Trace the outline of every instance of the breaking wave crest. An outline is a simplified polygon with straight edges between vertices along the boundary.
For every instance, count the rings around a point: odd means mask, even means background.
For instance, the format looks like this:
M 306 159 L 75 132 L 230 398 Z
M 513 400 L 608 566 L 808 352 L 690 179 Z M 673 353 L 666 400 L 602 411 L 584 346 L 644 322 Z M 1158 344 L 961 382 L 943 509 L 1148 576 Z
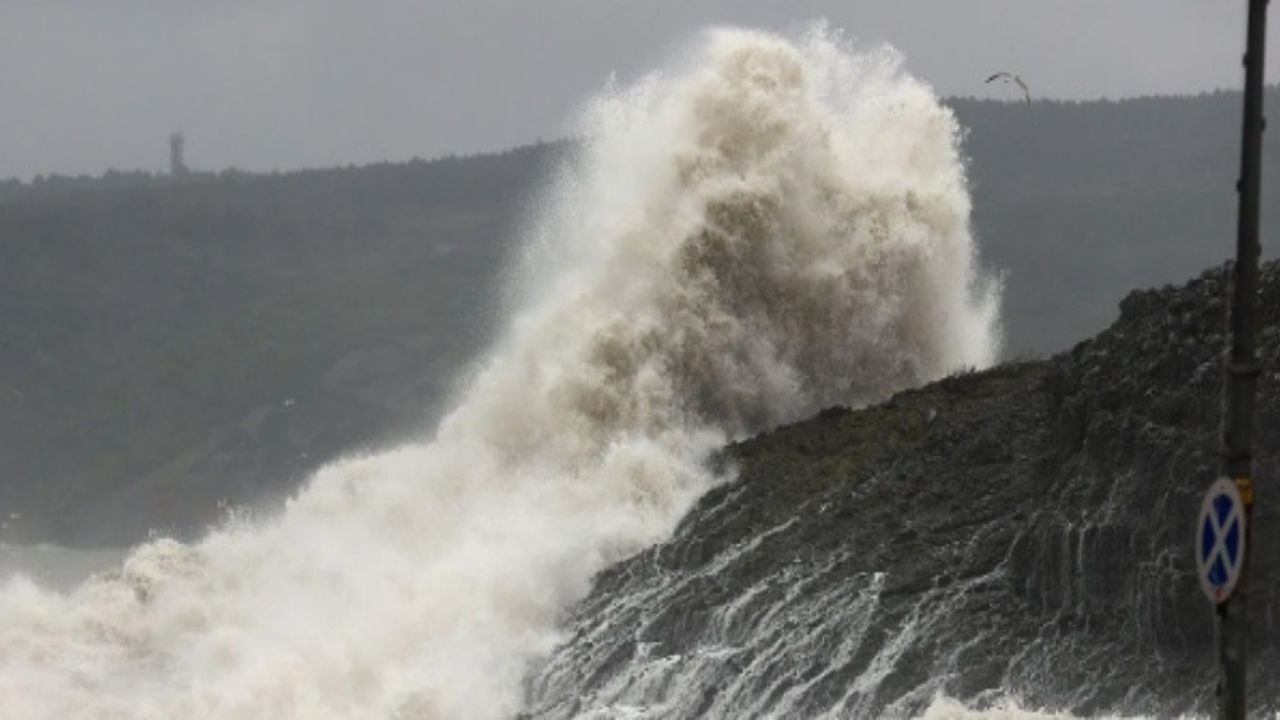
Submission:
M 960 368 L 988 365 L 997 353 L 997 289 L 978 276 L 968 224 L 970 208 L 954 119 L 927 86 L 904 75 L 893 51 L 856 54 L 821 29 L 795 41 L 760 33 L 724 30 L 705 34 L 686 64 L 603 93 L 583 110 L 582 143 L 555 181 L 511 275 L 515 298 L 508 330 L 476 371 L 431 440 L 320 469 L 274 520 L 227 525 L 194 545 L 160 539 L 136 549 L 116 572 L 100 575 L 65 596 L 17 579 L 0 590 L 0 706 L 10 718 L 499 718 L 519 711 L 522 675 L 557 642 L 557 621 L 565 607 L 585 594 L 595 571 L 666 536 L 697 496 L 719 480 L 706 461 L 724 443 L 835 404 L 864 404 Z

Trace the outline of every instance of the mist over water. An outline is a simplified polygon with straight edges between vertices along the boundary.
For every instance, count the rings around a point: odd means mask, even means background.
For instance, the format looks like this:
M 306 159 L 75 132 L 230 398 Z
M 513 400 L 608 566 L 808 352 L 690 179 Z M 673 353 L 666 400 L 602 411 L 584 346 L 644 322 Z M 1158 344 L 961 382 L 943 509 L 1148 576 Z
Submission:
M 69 590 L 80 584 L 84 579 L 101 570 L 119 565 L 126 552 L 116 549 L 96 549 L 90 550 L 63 548 L 51 545 L 37 545 L 15 546 L 0 542 L 0 587 L 15 575 L 24 575 L 35 580 L 44 587 L 61 590 Z
M 193 546 L 160 539 L 134 551 L 117 571 L 97 576 L 67 595 L 18 579 L 0 588 L 0 708 L 12 718 L 501 718 L 519 711 L 522 675 L 555 645 L 561 611 L 587 592 L 593 572 L 667 536 L 693 501 L 721 478 L 708 469 L 709 456 L 726 442 L 837 404 L 864 404 L 960 368 L 988 365 L 997 355 L 997 287 L 978 275 L 968 225 L 970 208 L 954 119 L 927 86 L 904 75 L 893 51 L 853 52 L 821 29 L 796 40 L 729 29 L 707 33 L 683 62 L 627 87 L 610 88 L 582 111 L 582 146 L 554 180 L 528 230 L 526 254 L 513 264 L 509 329 L 478 367 L 432 439 L 321 469 L 274 520 L 229 524 Z

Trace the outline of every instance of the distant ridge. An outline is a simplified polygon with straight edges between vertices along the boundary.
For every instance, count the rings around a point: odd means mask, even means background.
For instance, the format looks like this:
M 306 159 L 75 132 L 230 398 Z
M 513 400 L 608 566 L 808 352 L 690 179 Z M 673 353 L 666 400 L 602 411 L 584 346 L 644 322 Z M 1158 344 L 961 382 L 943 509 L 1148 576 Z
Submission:
M 134 542 L 153 528 L 181 533 L 199 532 L 224 506 L 287 493 L 299 476 L 335 454 L 426 425 L 452 379 L 486 340 L 498 274 L 529 202 L 571 142 L 557 141 L 496 154 L 269 174 L 197 172 L 183 182 L 131 173 L 0 185 L 0 474 L 0 507 L 17 508 L 26 520 L 0 534 L 0 541 L 45 540 L 86 544 Z M 1239 94 L 1220 92 L 1195 97 L 1024 104 L 958 99 L 948 101 L 963 127 L 974 207 L 973 223 L 983 263 L 1004 273 L 1006 351 L 1022 358 L 1064 348 L 1110 323 L 1118 300 L 1132 288 L 1163 284 L 1224 260 L 1232 251 Z M 1264 256 L 1280 248 L 1271 211 L 1280 201 L 1280 140 L 1268 134 L 1264 175 Z

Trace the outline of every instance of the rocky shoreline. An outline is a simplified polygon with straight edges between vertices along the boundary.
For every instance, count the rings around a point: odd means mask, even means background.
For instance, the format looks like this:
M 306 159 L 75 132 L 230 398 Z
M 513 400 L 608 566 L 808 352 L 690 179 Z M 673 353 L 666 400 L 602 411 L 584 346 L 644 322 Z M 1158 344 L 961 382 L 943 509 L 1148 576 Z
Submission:
M 956 375 L 863 410 L 836 409 L 729 447 L 724 458 L 738 467 L 737 479 L 708 493 L 669 540 L 601 573 L 592 593 L 567 617 L 565 642 L 528 682 L 528 717 L 565 717 L 632 709 L 637 717 L 894 716 L 917 714 L 940 693 L 979 706 L 1015 694 L 1026 705 L 1089 714 L 1116 712 L 1166 715 L 1207 709 L 1214 677 L 1212 613 L 1196 582 L 1191 536 L 1201 494 L 1216 475 L 1228 268 L 1223 265 L 1182 286 L 1131 292 L 1111 328 L 1056 357 Z M 1256 527 L 1252 601 L 1252 708 L 1280 706 L 1280 680 L 1264 669 L 1277 666 L 1280 495 L 1273 489 L 1280 463 L 1280 263 L 1263 267 Z

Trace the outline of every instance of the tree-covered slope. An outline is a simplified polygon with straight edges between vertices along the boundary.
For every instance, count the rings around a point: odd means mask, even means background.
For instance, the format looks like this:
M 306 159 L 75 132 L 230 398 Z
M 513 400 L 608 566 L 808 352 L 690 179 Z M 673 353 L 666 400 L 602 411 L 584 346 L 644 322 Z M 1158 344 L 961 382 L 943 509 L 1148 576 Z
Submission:
M 0 513 L 6 517 L 0 541 L 132 542 L 152 528 L 189 534 L 219 514 L 219 506 L 286 494 L 310 467 L 357 446 L 425 432 L 452 380 L 493 329 L 499 269 L 516 236 L 519 222 L 564 143 L 479 157 L 266 175 L 196 174 L 175 182 L 143 174 L 111 173 L 102 178 L 43 178 L 37 183 L 0 182 Z M 1005 275 L 1006 354 L 1020 357 L 1061 349 L 1107 325 L 1128 289 L 1172 281 L 1219 262 L 1232 252 L 1240 95 L 1221 93 L 1198 97 L 1079 103 L 1004 103 L 958 99 L 949 102 L 964 128 L 974 202 L 974 226 L 985 265 Z M 1264 228 L 1280 196 L 1280 148 L 1268 137 L 1264 173 Z M 1264 252 L 1277 245 L 1266 230 Z
M 154 179 L 128 187 L 79 187 L 63 193 L 40 188 L 0 204 L 0 458 L 0 507 L 24 517 L 11 525 L 40 537 L 124 541 L 154 526 L 198 524 L 220 500 L 249 501 L 264 484 L 285 487 L 308 465 L 399 426 L 424 423 L 430 404 L 486 335 L 495 302 L 494 279 L 521 208 L 541 171 L 546 148 L 529 148 L 498 156 L 271 176 L 195 176 L 174 184 Z M 120 505 L 114 496 L 141 482 L 151 491 Z M 192 483 L 199 465 L 223 477 Z M 254 446 L 237 451 L 237 433 Z M 396 386 L 379 389 L 378 377 Z
M 1129 289 L 1173 282 L 1234 255 L 1236 200 L 1234 189 L 1239 167 L 1241 95 L 1221 92 L 1193 97 L 1166 97 L 1080 103 L 1046 101 L 1030 104 L 956 100 L 950 102 L 967 133 L 965 141 L 974 198 L 974 225 L 987 263 L 1006 272 L 1006 326 L 1010 355 L 1053 352 L 1104 328 L 1115 316 L 1115 306 Z M 1280 245 L 1280 235 L 1272 229 L 1280 201 L 1280 138 L 1271 133 L 1264 139 L 1263 254 L 1273 256 Z M 1272 87 L 1265 97 L 1269 107 L 1280 105 L 1280 92 Z

